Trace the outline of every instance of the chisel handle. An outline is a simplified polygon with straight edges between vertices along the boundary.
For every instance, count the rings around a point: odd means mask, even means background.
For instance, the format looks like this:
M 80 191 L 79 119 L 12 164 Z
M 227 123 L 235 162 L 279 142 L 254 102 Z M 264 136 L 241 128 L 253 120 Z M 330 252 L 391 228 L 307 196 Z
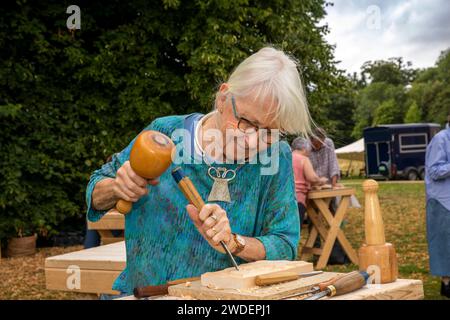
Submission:
M 296 280 L 300 278 L 299 274 L 295 272 L 284 271 L 280 271 L 280 272 L 257 276 L 255 279 L 255 284 L 259 286 L 262 286 L 274 284 L 283 282 Z
M 199 281 L 202 278 L 198 277 L 189 277 L 191 278 L 186 278 L 174 280 L 168 282 L 167 284 L 170 286 L 184 283 L 189 282 Z
M 164 285 L 147 286 L 134 288 L 133 293 L 136 298 L 143 298 L 153 296 L 163 295 L 168 294 L 168 284 L 162 284 Z
M 337 276 L 327 281 L 320 283 L 312 288 L 315 289 L 316 289 L 317 292 L 323 291 L 328 288 L 327 287 L 331 285 L 341 277 L 343 277 L 342 274 L 341 276 Z
M 199 213 L 205 204 L 199 193 L 195 187 L 192 182 L 183 172 L 179 166 L 172 171 L 172 175 L 182 192 L 190 203 L 191 203 L 198 209 Z M 220 243 L 236 270 L 239 271 L 239 267 L 236 262 L 228 247 L 223 240 Z
M 166 284 L 140 287 L 136 287 L 133 291 L 135 297 L 138 298 L 143 298 L 152 296 L 163 295 L 168 294 L 168 287 L 174 285 L 180 284 L 188 282 L 191 282 L 200 280 L 200 277 L 193 277 L 191 278 L 187 278 L 179 279 L 167 282 Z
M 369 276 L 367 272 L 361 271 L 353 271 L 348 274 L 337 279 L 333 284 L 329 286 L 330 292 L 329 296 L 341 295 L 352 292 L 361 288 L 365 285 Z

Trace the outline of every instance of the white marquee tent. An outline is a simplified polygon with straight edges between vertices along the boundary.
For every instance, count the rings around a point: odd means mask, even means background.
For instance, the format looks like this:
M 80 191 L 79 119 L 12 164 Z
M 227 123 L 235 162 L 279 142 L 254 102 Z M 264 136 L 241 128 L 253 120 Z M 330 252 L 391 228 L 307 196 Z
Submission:
M 364 161 L 364 139 L 362 138 L 348 145 L 335 150 L 335 152 L 338 158 L 343 159 L 356 160 L 360 161 Z

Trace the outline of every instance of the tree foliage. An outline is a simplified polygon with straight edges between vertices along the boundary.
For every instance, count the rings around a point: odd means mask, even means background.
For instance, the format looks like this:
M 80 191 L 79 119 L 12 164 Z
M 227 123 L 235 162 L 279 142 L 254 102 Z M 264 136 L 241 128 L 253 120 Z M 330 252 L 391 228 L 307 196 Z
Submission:
M 408 110 L 405 116 L 404 122 L 407 123 L 418 123 L 422 120 L 422 116 L 419 108 L 416 102 L 417 101 L 413 101 Z
M 403 58 L 392 58 L 386 61 L 367 62 L 362 66 L 360 78 L 353 75 L 352 79 L 357 79 L 359 86 L 356 90 L 356 106 L 353 118 L 356 122 L 351 135 L 356 139 L 361 137 L 364 128 L 380 124 L 423 122 L 431 122 L 444 123 L 450 106 L 450 84 L 449 80 L 450 68 L 450 49 L 440 55 L 435 67 L 428 68 L 420 70 L 414 69 L 410 63 L 403 63 Z
M 423 120 L 429 122 L 435 122 L 441 124 L 446 122 L 447 115 L 450 111 L 450 49 L 446 50 L 447 51 L 442 52 L 436 63 L 436 66 L 422 70 L 419 74 L 416 80 L 412 83 L 412 87 L 410 91 L 411 98 L 415 100 L 419 108 Z

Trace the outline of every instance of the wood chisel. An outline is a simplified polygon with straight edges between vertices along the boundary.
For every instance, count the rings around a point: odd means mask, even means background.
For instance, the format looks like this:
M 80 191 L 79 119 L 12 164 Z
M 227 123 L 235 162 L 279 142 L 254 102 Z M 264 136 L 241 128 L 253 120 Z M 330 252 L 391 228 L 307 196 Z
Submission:
M 313 296 L 305 298 L 304 300 L 317 300 L 323 297 L 327 296 L 331 297 L 348 293 L 352 292 L 361 288 L 365 285 L 369 276 L 368 272 L 362 271 L 355 271 L 343 276 L 339 278 L 332 284 L 326 287 L 323 291 L 313 295 Z
M 299 296 L 315 294 L 320 292 L 324 290 L 330 285 L 331 285 L 340 277 L 344 276 L 345 275 L 342 275 L 334 277 L 332 279 L 325 281 L 313 286 L 309 290 L 292 294 L 287 296 L 283 297 L 283 299 L 287 299 Z
M 259 286 L 265 286 L 284 282 L 297 280 L 297 279 L 314 276 L 323 273 L 323 271 L 316 271 L 304 273 L 300 273 L 289 271 L 281 271 L 257 276 L 255 279 L 255 284 Z
M 197 190 L 190 179 L 183 172 L 179 166 L 172 171 L 172 175 L 177 184 L 189 202 L 191 203 L 200 211 L 205 204 Z M 220 244 L 228 256 L 231 262 L 237 271 L 239 271 L 239 267 L 229 249 L 224 241 L 220 241 Z
M 196 281 L 200 280 L 200 277 L 193 277 L 191 278 L 187 278 L 179 279 L 167 282 L 166 284 L 158 285 L 154 285 L 139 287 L 134 288 L 133 293 L 136 298 L 144 298 L 152 296 L 164 295 L 168 294 L 168 287 L 174 285 L 190 282 Z

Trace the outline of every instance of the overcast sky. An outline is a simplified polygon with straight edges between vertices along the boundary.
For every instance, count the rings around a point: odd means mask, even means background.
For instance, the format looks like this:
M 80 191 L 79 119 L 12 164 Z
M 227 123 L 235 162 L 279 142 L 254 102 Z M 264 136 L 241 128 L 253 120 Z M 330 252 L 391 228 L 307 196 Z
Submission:
M 414 67 L 420 68 L 433 66 L 441 51 L 450 47 L 450 0 L 387 0 L 383 1 L 369 0 L 329 0 L 335 4 L 327 8 L 327 16 L 323 22 L 328 24 L 331 33 L 325 37 L 329 43 L 336 45 L 335 52 L 335 58 L 341 62 L 338 66 L 348 72 L 359 72 L 361 66 L 365 61 L 372 60 L 386 59 L 390 57 L 404 57 L 405 61 L 411 61 Z

